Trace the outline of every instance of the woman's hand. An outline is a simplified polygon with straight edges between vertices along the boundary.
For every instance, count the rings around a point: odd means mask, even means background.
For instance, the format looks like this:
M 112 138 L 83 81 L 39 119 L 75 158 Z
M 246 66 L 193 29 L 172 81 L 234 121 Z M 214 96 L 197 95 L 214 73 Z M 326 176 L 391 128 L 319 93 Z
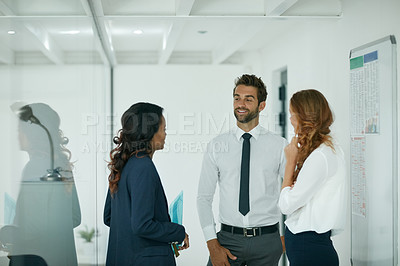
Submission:
M 189 238 L 188 234 L 185 233 L 185 237 L 183 241 L 183 245 L 179 246 L 178 250 L 183 250 L 189 248 Z
M 285 148 L 284 150 L 287 164 L 292 164 L 296 165 L 297 161 L 298 151 L 298 137 L 296 136 L 294 136 L 291 141 Z
M 286 159 L 286 164 L 284 178 L 282 184 L 282 189 L 286 187 L 293 187 L 294 183 L 293 176 L 294 178 L 294 171 L 297 163 L 298 149 L 298 139 L 296 135 L 295 137 L 293 137 L 290 143 L 286 146 L 284 150 Z

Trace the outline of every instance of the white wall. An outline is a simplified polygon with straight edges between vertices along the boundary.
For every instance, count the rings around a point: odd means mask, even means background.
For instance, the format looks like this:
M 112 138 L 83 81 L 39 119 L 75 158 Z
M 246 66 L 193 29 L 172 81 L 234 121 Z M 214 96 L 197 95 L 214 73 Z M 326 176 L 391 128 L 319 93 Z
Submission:
M 289 31 L 283 33 L 280 37 L 273 40 L 262 50 L 263 74 L 266 80 L 275 80 L 274 72 L 286 66 L 288 70 L 288 100 L 294 92 L 302 89 L 315 88 L 321 91 L 327 98 L 333 109 L 336 120 L 333 126 L 333 133 L 341 144 L 346 154 L 347 162 L 350 162 L 349 128 L 350 124 L 349 117 L 349 54 L 350 50 L 364 44 L 389 35 L 395 35 L 400 41 L 400 1 L 394 0 L 375 1 L 371 0 L 353 0 L 349 1 L 342 1 L 343 7 L 343 18 L 336 20 L 301 20 Z M 334 244 L 340 256 L 340 265 L 346 266 L 350 264 L 350 223 L 349 221 L 345 232 L 334 238 Z M 271 112 L 275 112 L 280 107 L 271 105 Z M 400 62 L 400 52 L 396 61 Z

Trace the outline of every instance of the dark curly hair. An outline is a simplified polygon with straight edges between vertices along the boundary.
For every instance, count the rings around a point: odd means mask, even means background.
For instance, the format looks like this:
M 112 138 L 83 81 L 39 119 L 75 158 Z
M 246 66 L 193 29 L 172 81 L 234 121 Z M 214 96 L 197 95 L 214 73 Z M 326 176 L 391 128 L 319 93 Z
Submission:
M 149 154 L 153 151 L 153 147 L 151 147 L 151 141 L 154 135 L 157 133 L 162 117 L 163 108 L 154 104 L 141 102 L 133 105 L 122 115 L 121 119 L 122 129 L 119 130 L 117 136 L 113 137 L 113 142 L 117 145 L 110 153 L 110 157 L 111 161 L 108 163 L 108 167 L 111 172 L 108 178 L 109 182 L 109 188 L 112 196 L 118 189 L 118 183 L 121 177 L 122 170 L 129 159 L 133 155 L 137 156 L 138 152 L 142 152 Z
M 330 127 L 334 120 L 332 112 L 326 99 L 321 92 L 313 89 L 297 91 L 292 97 L 290 101 L 290 107 L 298 122 L 297 135 L 298 133 L 298 141 L 300 145 L 297 161 L 296 169 L 294 175 L 294 181 L 295 181 L 305 161 L 310 154 L 323 143 L 334 149 L 331 136 L 329 135 L 331 131 Z
M 244 74 L 240 77 L 236 78 L 235 83 L 235 87 L 233 90 L 233 94 L 235 94 L 236 87 L 240 85 L 251 86 L 256 88 L 257 89 L 257 93 L 258 103 L 259 104 L 264 101 L 266 101 L 268 93 L 267 94 L 266 86 L 262 80 L 258 77 L 254 75 Z

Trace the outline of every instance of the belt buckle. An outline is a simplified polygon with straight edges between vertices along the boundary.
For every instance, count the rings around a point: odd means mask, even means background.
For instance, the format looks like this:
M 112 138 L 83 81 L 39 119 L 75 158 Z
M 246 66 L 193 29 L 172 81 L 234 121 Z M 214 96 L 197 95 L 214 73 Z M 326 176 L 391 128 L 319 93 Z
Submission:
M 243 232 L 245 237 L 252 237 L 256 236 L 256 229 L 258 228 L 243 228 Z M 253 232 L 252 236 L 251 234 L 248 234 L 248 230 L 252 230 Z

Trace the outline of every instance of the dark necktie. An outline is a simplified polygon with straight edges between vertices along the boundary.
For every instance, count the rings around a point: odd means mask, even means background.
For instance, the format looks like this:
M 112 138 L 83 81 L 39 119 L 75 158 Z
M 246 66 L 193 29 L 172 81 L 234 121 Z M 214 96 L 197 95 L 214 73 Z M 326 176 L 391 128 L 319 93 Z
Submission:
M 248 213 L 250 209 L 249 198 L 249 181 L 250 159 L 250 142 L 251 134 L 245 132 L 242 136 L 244 140 L 243 139 L 242 154 L 241 168 L 240 183 L 239 206 L 239 212 L 244 216 Z

